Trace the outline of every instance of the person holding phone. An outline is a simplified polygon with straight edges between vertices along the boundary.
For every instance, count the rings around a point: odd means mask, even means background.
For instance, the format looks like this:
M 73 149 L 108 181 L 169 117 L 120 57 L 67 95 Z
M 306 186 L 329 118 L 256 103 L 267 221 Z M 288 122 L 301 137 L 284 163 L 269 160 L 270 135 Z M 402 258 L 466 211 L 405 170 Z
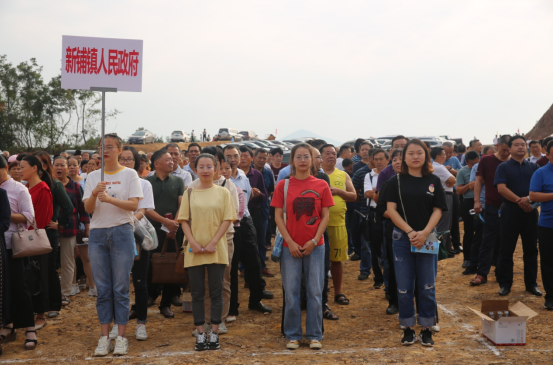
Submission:
M 420 333 L 419 338 L 423 346 L 433 346 L 432 332 L 430 328 L 435 325 L 436 306 L 435 291 L 435 282 L 437 270 L 437 255 L 426 253 L 415 253 L 411 251 L 411 247 L 420 248 L 425 244 L 430 233 L 434 231 L 443 211 L 447 210 L 446 196 L 439 177 L 433 174 L 429 151 L 424 143 L 417 139 L 411 139 L 403 149 L 401 172 L 397 176 L 390 179 L 386 192 L 387 212 L 395 227 L 393 233 L 393 253 L 395 261 L 395 272 L 397 283 L 400 325 L 405 327 L 403 337 L 401 341 L 402 345 L 410 345 L 416 343 L 416 334 L 412 328 L 416 323 L 416 317 L 414 307 L 414 278 L 417 277 L 419 302 L 417 318 L 417 322 L 423 327 Z

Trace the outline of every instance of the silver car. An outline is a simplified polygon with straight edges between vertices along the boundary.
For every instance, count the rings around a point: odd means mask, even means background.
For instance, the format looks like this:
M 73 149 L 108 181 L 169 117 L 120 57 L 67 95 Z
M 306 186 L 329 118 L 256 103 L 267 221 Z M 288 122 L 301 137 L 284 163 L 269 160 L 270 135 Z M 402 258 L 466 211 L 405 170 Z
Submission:
M 139 144 L 154 143 L 156 139 L 156 135 L 151 132 L 147 130 L 139 130 L 132 134 L 133 135 L 129 137 L 128 143 L 131 144 Z

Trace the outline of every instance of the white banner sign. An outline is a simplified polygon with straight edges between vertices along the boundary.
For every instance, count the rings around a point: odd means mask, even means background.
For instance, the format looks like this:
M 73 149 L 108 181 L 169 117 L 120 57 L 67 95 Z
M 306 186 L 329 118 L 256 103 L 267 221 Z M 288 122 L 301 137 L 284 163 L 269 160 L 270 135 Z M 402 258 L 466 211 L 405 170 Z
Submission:
M 63 35 L 62 40 L 62 78 L 61 85 L 63 89 L 84 89 L 88 90 L 92 87 L 115 88 L 119 91 L 127 91 L 142 92 L 143 41 L 139 40 L 70 36 Z

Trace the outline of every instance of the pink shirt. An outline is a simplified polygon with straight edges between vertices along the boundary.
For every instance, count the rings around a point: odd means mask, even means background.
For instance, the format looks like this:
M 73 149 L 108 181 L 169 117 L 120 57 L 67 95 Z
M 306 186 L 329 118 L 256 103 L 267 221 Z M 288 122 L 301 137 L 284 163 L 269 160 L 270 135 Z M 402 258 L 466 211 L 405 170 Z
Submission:
M 22 184 L 10 178 L 0 185 L 0 188 L 6 190 L 8 197 L 12 214 L 22 214 L 26 217 L 28 221 L 33 221 L 35 214 L 31 197 L 28 189 Z M 9 230 L 5 234 L 6 246 L 7 250 L 12 248 L 11 244 L 12 234 L 17 231 L 17 224 L 10 222 Z M 29 227 L 28 223 L 23 224 L 25 230 Z

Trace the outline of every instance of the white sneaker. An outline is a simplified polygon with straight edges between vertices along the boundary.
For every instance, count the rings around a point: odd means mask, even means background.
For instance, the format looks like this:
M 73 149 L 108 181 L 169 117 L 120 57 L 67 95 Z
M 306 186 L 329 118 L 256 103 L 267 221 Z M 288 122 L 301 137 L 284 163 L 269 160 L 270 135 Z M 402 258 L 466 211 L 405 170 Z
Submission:
M 90 288 L 88 292 L 88 295 L 92 297 L 98 297 L 97 289 L 96 287 L 94 288 Z
M 71 296 L 73 296 L 80 293 L 80 290 L 77 284 L 72 284 L 70 295 Z
M 145 324 L 138 324 L 136 328 L 136 332 L 135 335 L 137 340 L 145 341 L 148 338 L 146 330 Z
M 237 320 L 237 317 L 235 316 L 228 316 L 226 320 L 227 323 L 233 322 Z
M 440 327 L 437 323 L 437 325 L 435 325 L 431 327 L 430 328 L 432 332 L 438 332 L 440 331 Z
M 115 347 L 113 353 L 115 355 L 125 355 L 129 352 L 129 347 L 127 338 L 119 336 L 116 339 L 115 343 Z
M 118 336 L 118 326 L 116 323 L 112 328 L 112 329 L 109 334 L 109 339 L 116 339 Z
M 228 332 L 228 330 L 225 324 L 225 323 L 222 322 L 219 326 L 218 330 L 218 334 L 220 335 L 229 333 Z
M 103 336 L 102 335 L 100 339 L 99 339 L 97 348 L 95 349 L 94 356 L 105 356 L 109 354 L 114 348 L 113 344 L 108 337 Z

